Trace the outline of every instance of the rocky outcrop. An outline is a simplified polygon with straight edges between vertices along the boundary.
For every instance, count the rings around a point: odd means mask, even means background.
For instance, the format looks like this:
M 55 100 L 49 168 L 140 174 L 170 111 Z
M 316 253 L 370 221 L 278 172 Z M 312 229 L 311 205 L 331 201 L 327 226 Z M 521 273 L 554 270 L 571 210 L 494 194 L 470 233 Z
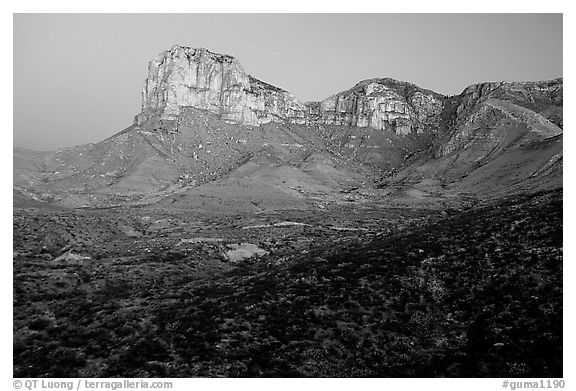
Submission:
M 503 101 L 508 101 L 533 111 L 542 115 L 562 129 L 563 83 L 563 78 L 558 78 L 553 80 L 533 82 L 488 82 L 472 85 L 466 88 L 459 96 L 460 101 L 456 111 L 456 113 L 460 121 L 465 121 L 475 106 L 489 99 L 497 99 Z
M 443 109 L 444 96 L 433 92 L 422 89 L 412 84 L 386 78 L 388 79 L 371 79 L 362 81 L 351 89 L 334 95 L 320 102 L 307 104 L 309 114 L 312 121 L 327 124 L 374 128 L 374 129 L 391 131 L 397 134 L 406 135 L 412 133 L 434 132 L 440 129 L 440 115 Z
M 521 142 L 520 138 L 526 140 L 543 139 L 561 134 L 563 122 L 562 116 L 563 106 L 563 80 L 560 78 L 548 81 L 530 82 L 490 82 L 473 85 L 466 88 L 459 96 L 454 98 L 457 100 L 453 114 L 446 114 L 453 118 L 450 137 L 444 141 L 438 151 L 437 156 L 443 156 L 462 149 L 475 150 L 485 150 L 487 154 L 501 147 L 502 141 L 508 138 L 508 142 Z M 517 134 L 516 138 L 511 139 L 511 134 Z
M 202 48 L 198 49 L 180 46 L 175 46 L 170 50 L 163 52 L 149 63 L 148 74 L 142 94 L 142 112 L 135 117 L 135 123 L 139 125 L 154 117 L 158 117 L 162 120 L 176 120 L 182 107 L 193 107 L 210 111 L 219 115 L 227 122 L 248 125 L 257 125 L 273 121 L 283 121 L 291 123 L 305 123 L 305 106 L 284 90 L 258 80 L 246 74 L 238 60 L 231 56 L 214 53 Z

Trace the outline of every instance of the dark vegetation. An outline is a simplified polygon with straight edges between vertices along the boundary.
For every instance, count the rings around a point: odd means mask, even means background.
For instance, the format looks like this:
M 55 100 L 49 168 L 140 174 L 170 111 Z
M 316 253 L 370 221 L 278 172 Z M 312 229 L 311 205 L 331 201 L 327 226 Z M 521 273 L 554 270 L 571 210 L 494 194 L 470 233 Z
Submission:
M 221 260 L 218 243 L 208 242 L 183 247 L 177 245 L 178 235 L 195 224 L 167 224 L 161 231 L 136 220 L 104 224 L 96 211 L 71 217 L 63 212 L 47 212 L 47 216 L 24 211 L 14 212 L 14 377 L 124 376 L 129 377 L 254 376 L 531 377 L 562 377 L 562 190 L 535 194 L 517 196 L 467 209 L 402 212 L 383 209 L 378 216 L 351 215 L 345 210 L 334 214 L 364 230 L 344 231 L 314 225 L 314 216 L 300 219 L 311 226 L 253 230 L 241 228 L 249 223 L 246 215 L 213 222 L 211 230 L 195 231 L 197 236 L 219 235 L 233 241 L 251 241 L 270 251 L 269 255 L 232 264 Z M 59 230 L 67 224 L 81 236 L 94 221 L 104 231 L 66 240 L 75 242 L 74 249 L 93 258 L 86 260 L 55 260 L 66 242 L 43 245 L 48 231 L 67 239 Z M 124 236 L 128 223 L 136 230 Z

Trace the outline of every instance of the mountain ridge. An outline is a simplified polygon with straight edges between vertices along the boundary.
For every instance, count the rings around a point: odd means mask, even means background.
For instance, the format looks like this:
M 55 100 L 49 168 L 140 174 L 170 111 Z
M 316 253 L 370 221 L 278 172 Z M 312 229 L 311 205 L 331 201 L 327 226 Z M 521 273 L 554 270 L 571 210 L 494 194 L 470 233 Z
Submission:
M 41 154 L 15 150 L 14 187 L 18 191 L 40 201 L 72 206 L 104 205 L 149 202 L 205 184 L 240 175 L 260 175 L 279 175 L 270 186 L 270 194 L 280 191 L 297 198 L 307 198 L 315 206 L 324 197 L 338 204 L 347 198 L 341 190 L 351 187 L 381 188 L 391 184 L 412 189 L 407 194 L 441 194 L 446 188 L 459 188 L 467 176 L 496 161 L 506 166 L 505 177 L 520 175 L 508 167 L 508 158 L 520 159 L 515 164 L 539 165 L 520 177 L 529 182 L 533 171 L 561 178 L 562 139 L 550 146 L 542 140 L 562 134 L 563 78 L 533 82 L 487 82 L 470 85 L 457 96 L 446 96 L 410 83 L 389 78 L 373 78 L 361 80 L 349 89 L 332 95 L 319 102 L 299 102 L 290 92 L 245 73 L 238 59 L 201 48 L 197 49 L 175 45 L 150 61 L 142 95 L 142 109 L 130 126 L 100 142 L 66 148 Z M 288 186 L 291 174 L 301 179 L 301 185 Z M 315 156 L 320 165 L 308 161 L 309 156 Z M 246 163 L 254 168 L 245 171 Z

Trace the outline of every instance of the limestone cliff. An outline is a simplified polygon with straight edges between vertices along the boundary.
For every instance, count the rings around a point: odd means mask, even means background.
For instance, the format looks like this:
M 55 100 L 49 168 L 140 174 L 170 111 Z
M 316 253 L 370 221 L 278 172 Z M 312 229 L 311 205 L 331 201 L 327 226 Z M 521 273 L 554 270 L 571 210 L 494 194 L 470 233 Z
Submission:
M 142 112 L 135 117 L 135 123 L 139 125 L 153 118 L 168 121 L 176 120 L 184 106 L 207 110 L 220 115 L 226 122 L 247 125 L 258 125 L 271 122 L 283 122 L 302 125 L 327 124 L 363 127 L 390 131 L 401 135 L 439 130 L 439 116 L 443 108 L 443 96 L 411 84 L 390 79 L 373 79 L 362 81 L 351 89 L 337 94 L 322 101 L 303 104 L 286 91 L 246 74 L 238 60 L 232 56 L 214 53 L 202 48 L 198 49 L 175 45 L 171 50 L 163 52 L 149 63 L 148 74 L 142 94 Z
M 320 102 L 307 104 L 311 121 L 329 124 L 359 127 L 369 127 L 374 129 L 391 131 L 397 134 L 404 135 L 412 133 L 434 132 L 440 129 L 440 114 L 442 113 L 444 97 L 434 92 L 422 89 L 412 84 L 387 78 L 383 79 L 372 79 L 361 81 L 351 89 L 334 95 Z
M 175 120 L 180 113 L 182 107 L 193 107 L 219 114 L 226 122 L 249 125 L 257 125 L 273 121 L 283 121 L 291 123 L 304 123 L 305 106 L 299 102 L 287 91 L 260 81 L 246 74 L 238 60 L 231 56 L 214 53 L 202 48 L 198 49 L 181 46 L 175 46 L 169 50 L 163 52 L 149 63 L 148 74 L 142 94 L 142 112 L 135 117 L 135 123 L 140 124 L 154 117 L 158 117 L 163 120 Z

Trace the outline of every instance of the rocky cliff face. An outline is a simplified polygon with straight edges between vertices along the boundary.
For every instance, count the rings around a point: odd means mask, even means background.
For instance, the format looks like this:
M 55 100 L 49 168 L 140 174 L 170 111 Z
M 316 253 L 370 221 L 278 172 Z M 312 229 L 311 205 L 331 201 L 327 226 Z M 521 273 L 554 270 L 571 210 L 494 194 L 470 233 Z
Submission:
M 214 53 L 207 50 L 180 46 L 175 46 L 170 50 L 163 52 L 149 63 L 148 74 L 142 94 L 142 112 L 135 117 L 135 124 L 141 124 L 155 116 L 163 120 L 175 120 L 179 115 L 182 107 L 193 107 L 219 114 L 226 122 L 249 125 L 257 125 L 274 121 L 283 121 L 291 123 L 305 123 L 305 106 L 286 91 L 258 80 L 246 74 L 238 60 L 231 56 Z
M 226 122 L 247 125 L 258 125 L 271 122 L 314 125 L 320 124 L 370 128 L 389 131 L 402 135 L 438 130 L 443 106 L 443 96 L 411 84 L 390 79 L 371 79 L 360 82 L 350 90 L 339 93 L 320 102 L 301 103 L 286 91 L 246 74 L 238 60 L 231 56 L 214 53 L 207 50 L 180 46 L 175 46 L 149 62 L 148 74 L 142 94 L 142 112 L 136 116 L 135 123 L 139 125 L 153 118 L 168 121 L 176 121 L 183 107 L 193 107 L 219 114 Z
M 351 89 L 334 95 L 316 104 L 312 103 L 308 104 L 311 121 L 327 124 L 361 127 L 369 127 L 374 129 L 390 131 L 402 135 L 413 133 L 434 132 L 440 129 L 440 117 L 444 104 L 444 97 L 434 92 L 422 89 L 412 84 L 390 79 L 370 79 L 362 81 Z

